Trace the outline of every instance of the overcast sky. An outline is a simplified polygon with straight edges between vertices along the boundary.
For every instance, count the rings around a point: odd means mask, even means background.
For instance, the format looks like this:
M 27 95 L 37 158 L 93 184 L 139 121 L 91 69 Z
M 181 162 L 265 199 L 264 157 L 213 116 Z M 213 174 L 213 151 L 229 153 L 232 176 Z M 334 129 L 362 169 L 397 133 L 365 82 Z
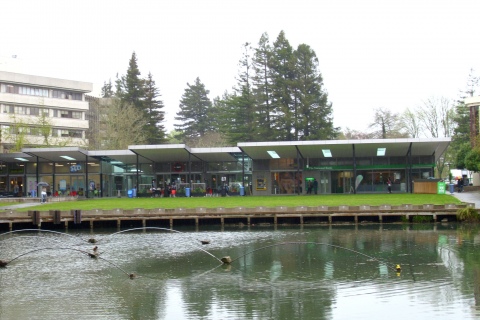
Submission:
M 427 99 L 440 96 L 455 99 L 465 87 L 470 69 L 480 75 L 480 0 L 315 0 L 276 1 L 250 0 L 158 0 L 154 1 L 94 0 L 73 1 L 63 0 L 17 0 L 1 3 L 0 70 L 17 70 L 23 73 L 90 82 L 94 84 L 94 95 L 98 95 L 103 82 L 126 73 L 132 52 L 136 51 L 139 67 L 143 77 L 151 72 L 164 101 L 167 121 L 166 128 L 173 129 L 173 118 L 178 110 L 179 101 L 187 85 L 199 77 L 209 91 L 211 99 L 234 87 L 243 43 L 249 42 L 256 46 L 262 34 L 267 32 L 272 44 L 282 29 L 293 48 L 302 43 L 310 45 L 317 55 L 326 90 L 333 105 L 335 126 L 365 131 L 372 121 L 374 108 L 389 108 L 396 112 L 417 108 Z

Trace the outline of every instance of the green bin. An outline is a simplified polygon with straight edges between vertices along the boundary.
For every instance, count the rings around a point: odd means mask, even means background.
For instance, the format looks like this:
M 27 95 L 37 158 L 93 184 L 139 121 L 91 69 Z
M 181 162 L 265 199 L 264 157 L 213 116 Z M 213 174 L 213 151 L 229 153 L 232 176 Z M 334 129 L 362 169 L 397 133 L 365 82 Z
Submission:
M 446 186 L 445 182 L 441 181 L 440 180 L 437 184 L 437 194 L 445 194 L 446 190 Z

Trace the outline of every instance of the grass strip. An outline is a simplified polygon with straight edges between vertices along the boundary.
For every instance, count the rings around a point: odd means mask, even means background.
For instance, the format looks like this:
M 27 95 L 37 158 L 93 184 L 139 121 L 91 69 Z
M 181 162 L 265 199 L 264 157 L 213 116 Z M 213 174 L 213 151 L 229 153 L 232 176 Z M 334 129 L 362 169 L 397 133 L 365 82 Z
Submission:
M 259 196 L 206 197 L 193 197 L 187 198 L 183 197 L 171 198 L 101 198 L 62 202 L 50 202 L 46 204 L 16 210 L 18 211 L 39 210 L 43 211 L 52 210 L 92 210 L 96 209 L 103 210 L 122 209 L 127 210 L 139 208 L 148 209 L 163 208 L 167 209 L 182 208 L 192 208 L 201 207 L 208 208 L 223 207 L 227 208 L 242 207 L 250 208 L 259 207 L 273 207 L 284 206 L 288 207 L 309 206 L 332 206 L 347 205 L 351 206 L 368 205 L 372 206 L 385 205 L 395 205 L 410 204 L 415 205 L 432 204 L 436 205 L 453 204 L 462 203 L 456 197 L 446 194 L 442 195 L 432 194 L 404 194 L 343 194 L 327 195 Z

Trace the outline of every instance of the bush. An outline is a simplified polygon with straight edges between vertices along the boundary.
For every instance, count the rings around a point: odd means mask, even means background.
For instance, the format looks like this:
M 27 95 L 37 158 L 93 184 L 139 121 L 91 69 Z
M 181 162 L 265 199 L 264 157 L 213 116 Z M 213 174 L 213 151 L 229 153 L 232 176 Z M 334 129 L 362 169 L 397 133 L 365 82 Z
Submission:
M 476 222 L 480 221 L 480 218 L 477 210 L 473 208 L 469 207 L 465 208 L 459 209 L 457 211 L 457 219 L 458 221 L 467 222 Z

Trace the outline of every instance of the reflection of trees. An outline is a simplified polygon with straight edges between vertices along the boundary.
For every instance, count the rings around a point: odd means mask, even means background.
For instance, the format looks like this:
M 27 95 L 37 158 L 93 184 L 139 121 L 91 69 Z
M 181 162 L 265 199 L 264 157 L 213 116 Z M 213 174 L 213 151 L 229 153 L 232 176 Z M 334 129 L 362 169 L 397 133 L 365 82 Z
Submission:
M 473 291 L 473 295 L 475 302 L 475 306 L 480 307 L 480 251 L 473 248 L 476 241 L 478 243 L 480 226 L 474 225 L 461 224 L 457 230 L 457 240 L 458 256 L 463 262 L 464 268 L 462 278 L 462 291 L 469 296 Z
M 60 270 L 82 270 L 82 273 L 70 273 L 67 292 L 69 298 L 75 296 L 72 291 L 91 287 L 84 285 L 85 275 L 92 276 L 92 289 L 83 295 L 93 296 L 92 309 L 111 305 L 110 313 L 118 313 L 119 318 L 150 319 L 170 317 L 175 307 L 180 316 L 191 318 L 265 318 L 273 319 L 329 318 L 338 306 L 353 296 L 369 295 L 387 300 L 403 295 L 439 306 L 458 304 L 461 298 L 456 296 L 460 287 L 464 297 L 473 297 L 479 306 L 480 256 L 473 248 L 479 228 L 451 229 L 451 225 L 444 227 L 439 224 L 424 225 L 430 228 L 414 228 L 410 225 L 360 225 L 308 226 L 284 231 L 260 230 L 252 228 L 248 231 L 212 233 L 212 244 L 204 247 L 218 257 L 229 255 L 233 258 L 241 257 L 230 266 L 220 266 L 216 260 L 191 245 L 192 235 L 176 234 L 152 234 L 124 235 L 123 242 L 116 238 L 101 247 L 105 253 L 101 255 L 128 272 L 134 272 L 139 276 L 132 280 L 116 268 L 101 260 L 84 259 L 73 251 L 71 259 L 60 259 L 51 252 L 41 253 L 53 256 L 43 259 Z M 38 289 L 28 284 L 37 272 L 38 256 L 30 256 L 17 262 L 23 263 L 31 259 L 35 262 L 22 264 L 20 268 L 1 270 L 14 277 L 7 282 L 18 282 L 20 289 L 23 285 L 30 292 Z M 393 269 L 394 264 L 402 265 L 402 273 L 398 278 Z M 293 243 L 258 249 L 283 242 L 308 242 L 304 244 Z M 0 286 L 0 298 L 7 295 L 5 286 Z M 69 308 L 81 311 L 84 307 L 77 303 Z
M 400 225 L 396 226 L 388 226 L 384 233 L 378 225 L 368 226 L 345 226 L 332 228 L 327 232 L 314 230 L 293 236 L 289 236 L 288 241 L 304 241 L 308 244 L 288 244 L 270 247 L 263 250 L 255 250 L 281 241 L 266 240 L 250 243 L 245 247 L 240 245 L 229 249 L 229 255 L 233 258 L 241 256 L 248 252 L 255 251 L 235 261 L 229 270 L 219 268 L 201 277 L 194 277 L 184 281 L 182 293 L 190 317 L 211 317 L 213 310 L 225 310 L 226 314 L 240 314 L 246 317 L 273 318 L 317 318 L 328 317 L 338 294 L 338 286 L 352 290 L 362 290 L 362 283 L 369 283 L 373 280 L 392 281 L 388 286 L 390 294 L 396 290 L 411 292 L 426 286 L 440 286 L 440 295 L 436 290 L 424 292 L 432 303 L 445 303 L 452 295 L 453 288 L 449 285 L 451 277 L 450 269 L 442 263 L 438 250 L 438 234 L 451 233 L 451 230 L 434 230 L 433 224 L 429 230 L 418 230 Z M 397 264 L 402 265 L 401 283 L 396 283 L 397 275 L 393 267 Z

